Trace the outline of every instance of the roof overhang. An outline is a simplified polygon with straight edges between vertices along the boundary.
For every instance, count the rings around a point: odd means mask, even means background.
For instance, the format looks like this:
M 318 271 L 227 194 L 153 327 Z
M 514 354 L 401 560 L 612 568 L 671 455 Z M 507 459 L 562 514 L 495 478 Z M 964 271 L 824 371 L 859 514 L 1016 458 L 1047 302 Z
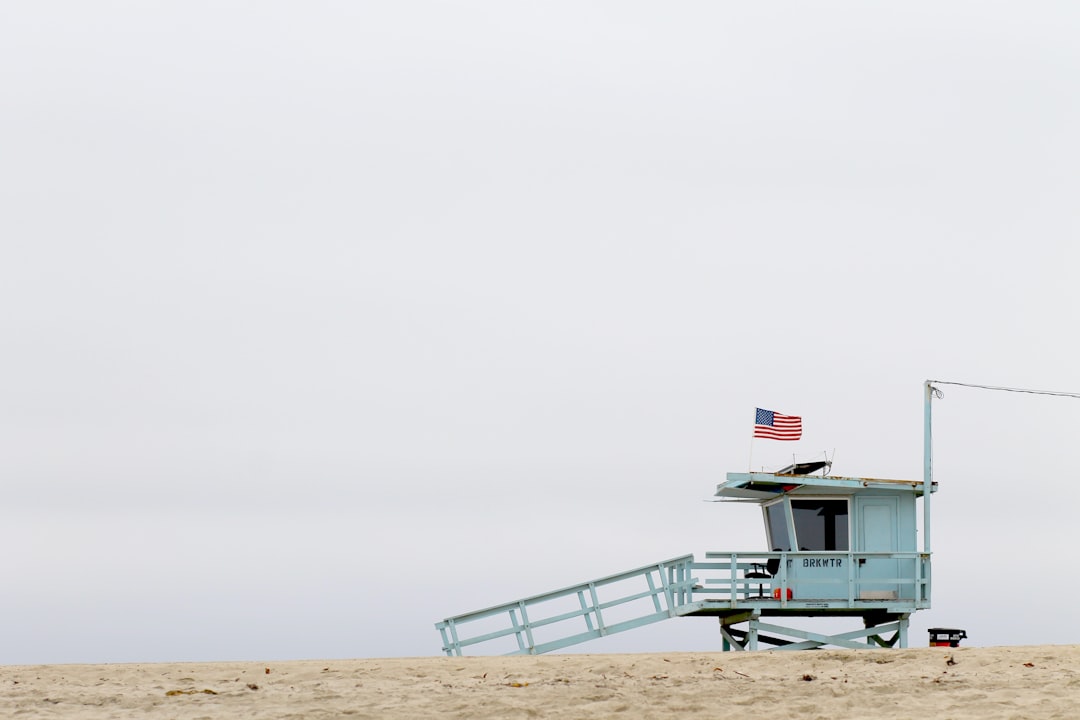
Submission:
M 773 473 L 728 473 L 726 482 L 718 485 L 715 495 L 721 499 L 765 501 L 786 493 L 793 494 L 852 494 L 868 488 L 885 489 L 900 492 L 909 492 L 917 496 L 923 495 L 923 481 L 872 478 L 796 475 Z M 935 492 L 938 484 L 933 482 L 929 491 Z

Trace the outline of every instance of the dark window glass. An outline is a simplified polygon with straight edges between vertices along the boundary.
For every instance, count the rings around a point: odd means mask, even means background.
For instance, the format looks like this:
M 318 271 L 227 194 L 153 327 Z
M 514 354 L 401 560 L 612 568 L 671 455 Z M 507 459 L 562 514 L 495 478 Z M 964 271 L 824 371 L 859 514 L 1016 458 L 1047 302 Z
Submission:
M 845 551 L 849 549 L 848 528 L 848 504 L 846 500 L 793 500 L 791 502 L 797 542 L 800 550 L 819 551 Z
M 791 550 L 785 511 L 785 503 L 781 501 L 765 508 L 769 538 L 772 550 L 780 550 L 787 551 Z

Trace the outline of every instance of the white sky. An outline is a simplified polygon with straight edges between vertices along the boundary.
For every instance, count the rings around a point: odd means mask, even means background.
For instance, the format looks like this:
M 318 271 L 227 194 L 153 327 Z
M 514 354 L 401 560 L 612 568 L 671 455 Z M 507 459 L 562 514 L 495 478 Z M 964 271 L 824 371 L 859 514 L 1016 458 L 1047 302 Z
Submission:
M 805 417 L 802 443 L 755 443 L 756 467 L 836 449 L 836 474 L 920 478 L 922 463 L 922 383 L 926 378 L 1078 391 L 1075 288 L 1080 187 L 1080 10 L 1074 3 L 192 2 L 11 2 L 0 5 L 0 541 L 4 551 L 0 663 L 365 657 L 438 654 L 438 619 L 688 553 L 767 549 L 756 509 L 704 503 L 727 472 L 747 470 L 755 405 Z M 932 626 L 967 628 L 973 645 L 1080 641 L 1070 549 L 1080 492 L 1074 467 L 1080 401 L 950 388 L 935 406 L 934 609 L 913 616 L 912 645 Z M 586 651 L 719 649 L 716 621 L 685 618 L 581 647 Z

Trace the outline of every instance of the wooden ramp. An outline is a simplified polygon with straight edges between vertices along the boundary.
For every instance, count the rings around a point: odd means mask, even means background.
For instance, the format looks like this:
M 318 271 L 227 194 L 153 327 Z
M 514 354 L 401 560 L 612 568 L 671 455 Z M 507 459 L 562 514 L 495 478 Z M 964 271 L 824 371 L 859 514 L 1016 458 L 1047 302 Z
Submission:
M 508 654 L 540 654 L 664 620 L 678 615 L 678 609 L 689 604 L 694 579 L 690 578 L 694 555 L 687 555 L 535 596 L 448 618 L 435 624 L 442 636 L 443 650 L 448 656 L 462 655 L 464 648 L 483 644 L 484 651 Z

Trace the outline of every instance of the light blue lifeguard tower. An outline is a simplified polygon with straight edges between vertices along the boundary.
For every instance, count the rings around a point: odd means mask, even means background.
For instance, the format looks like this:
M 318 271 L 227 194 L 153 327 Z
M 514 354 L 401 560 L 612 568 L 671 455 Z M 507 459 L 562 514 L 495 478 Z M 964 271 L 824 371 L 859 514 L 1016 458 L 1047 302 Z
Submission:
M 757 650 L 764 644 L 781 649 L 895 647 L 906 647 L 910 614 L 931 607 L 930 496 L 936 490 L 931 467 L 931 400 L 936 390 L 927 382 L 924 387 L 924 477 L 922 481 L 830 476 L 828 462 L 799 463 L 771 473 L 729 473 L 714 493 L 720 501 L 758 504 L 761 508 L 767 537 L 765 551 L 709 551 L 701 563 L 691 554 L 436 622 L 446 655 L 461 655 L 467 647 L 514 655 L 543 653 L 670 618 L 711 616 L 719 619 L 723 650 Z M 811 632 L 784 624 L 796 618 L 860 618 L 859 626 L 845 632 Z M 923 514 L 923 550 L 918 549 L 917 506 L 921 499 Z

